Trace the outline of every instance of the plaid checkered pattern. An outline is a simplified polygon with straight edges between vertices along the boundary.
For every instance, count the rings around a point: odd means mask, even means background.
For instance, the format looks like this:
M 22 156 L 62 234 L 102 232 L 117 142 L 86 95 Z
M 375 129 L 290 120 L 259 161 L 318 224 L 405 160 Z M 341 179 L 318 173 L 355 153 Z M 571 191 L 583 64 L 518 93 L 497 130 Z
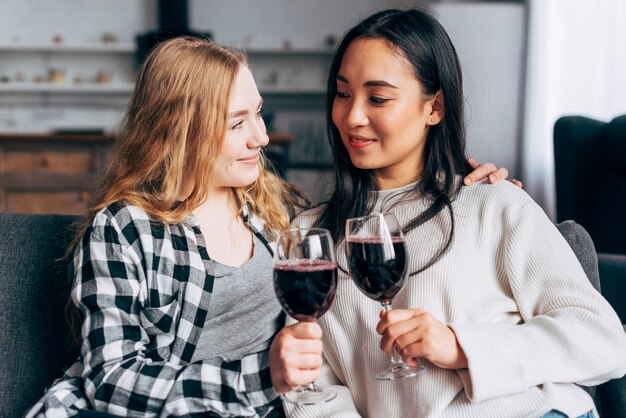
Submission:
M 82 330 L 83 340 L 80 357 L 29 412 L 26 416 L 72 416 L 80 409 L 89 407 L 116 415 L 131 416 L 228 416 L 271 417 L 283 415 L 281 401 L 271 384 L 267 351 L 248 355 L 239 360 L 227 362 L 220 358 L 210 358 L 189 364 L 205 321 L 213 285 L 212 267 L 196 217 L 191 216 L 180 224 L 167 224 L 153 220 L 141 209 L 118 202 L 98 213 L 74 254 L 74 282 L 71 296 L 85 316 Z M 270 248 L 262 223 L 245 211 L 246 221 L 257 236 Z

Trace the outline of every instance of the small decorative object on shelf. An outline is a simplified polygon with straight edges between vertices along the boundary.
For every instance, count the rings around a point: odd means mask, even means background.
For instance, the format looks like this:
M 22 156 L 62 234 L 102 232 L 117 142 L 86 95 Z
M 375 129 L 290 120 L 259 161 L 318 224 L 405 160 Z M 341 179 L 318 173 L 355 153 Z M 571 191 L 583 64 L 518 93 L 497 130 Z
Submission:
M 118 38 L 116 34 L 109 32 L 107 32 L 102 35 L 101 39 L 103 43 L 108 44 L 116 43 L 118 42 Z
M 65 70 L 61 68 L 50 68 L 48 72 L 48 81 L 52 83 L 63 83 L 65 80 Z
M 63 43 L 63 37 L 60 35 L 58 34 L 53 36 L 52 41 L 53 43 L 58 45 Z
M 76 74 L 74 77 L 74 84 L 77 85 L 82 85 L 85 80 L 84 81 L 84 77 L 80 74 Z
M 5 75 L 1 75 L 0 78 L 0 83 L 9 83 L 11 81 L 9 76 Z
M 110 71 L 104 70 L 100 70 L 96 75 L 95 79 L 96 83 L 101 84 L 110 84 L 112 81 L 112 74 Z
M 14 79 L 17 83 L 18 82 L 22 83 L 26 81 L 26 77 L 24 73 L 22 72 L 17 72 Z

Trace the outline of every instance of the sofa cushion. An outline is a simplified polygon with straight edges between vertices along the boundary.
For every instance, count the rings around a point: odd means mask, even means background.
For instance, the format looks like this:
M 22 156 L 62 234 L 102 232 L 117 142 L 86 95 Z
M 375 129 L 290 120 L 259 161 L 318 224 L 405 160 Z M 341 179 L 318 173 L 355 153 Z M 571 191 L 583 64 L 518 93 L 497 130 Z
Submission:
M 599 291 L 601 290 L 600 283 L 598 261 L 594 244 L 588 232 L 580 225 L 570 220 L 559 223 L 556 225 L 558 229 L 570 246 L 577 257 L 584 271 L 594 288 Z
M 626 325 L 626 255 L 618 254 L 611 254 L 599 253 L 598 256 L 600 275 L 602 284 L 602 294 L 612 306 L 615 310 L 620 318 L 622 323 Z
M 72 237 L 70 226 L 78 218 L 58 215 L 27 215 L 0 213 L 0 295 L 0 321 L 3 325 L 0 334 L 0 409 L 4 416 L 21 416 L 41 395 L 45 387 L 55 378 L 60 376 L 60 370 L 76 358 L 76 352 L 68 352 L 68 328 L 64 312 L 70 285 L 66 271 L 67 263 L 63 260 L 68 244 Z

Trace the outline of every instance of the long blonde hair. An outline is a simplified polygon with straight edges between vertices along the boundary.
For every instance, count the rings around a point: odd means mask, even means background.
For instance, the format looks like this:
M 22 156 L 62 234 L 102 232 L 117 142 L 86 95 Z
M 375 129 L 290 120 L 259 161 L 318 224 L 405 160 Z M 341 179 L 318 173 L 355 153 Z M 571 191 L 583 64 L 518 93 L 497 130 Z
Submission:
M 247 64 L 245 56 L 241 53 L 219 45 L 209 40 L 192 37 L 179 37 L 159 44 L 149 55 L 141 67 L 133 94 L 130 99 L 106 173 L 97 187 L 85 216 L 82 220 L 68 254 L 72 253 L 98 212 L 114 202 L 124 201 L 141 208 L 157 220 L 169 223 L 181 222 L 206 200 L 211 185 L 212 173 L 226 133 L 231 89 L 239 69 Z M 285 229 L 289 224 L 289 205 L 307 203 L 300 191 L 265 169 L 266 161 L 261 155 L 259 177 L 255 183 L 245 188 L 232 189 L 235 199 L 241 209 L 245 200 L 254 212 L 260 214 L 269 229 L 274 231 Z
M 236 76 L 241 66 L 248 65 L 244 55 L 205 39 L 190 37 L 179 37 L 162 43 L 151 52 L 139 71 L 137 82 L 126 111 L 109 166 L 92 199 L 78 236 L 84 233 L 98 211 L 115 202 L 123 200 L 144 210 L 158 220 L 171 223 L 181 222 L 206 200 L 211 183 L 212 172 L 226 133 L 230 93 Z M 242 206 L 244 201 L 248 201 L 254 211 L 261 214 L 270 229 L 279 230 L 288 227 L 289 215 L 284 202 L 292 203 L 294 189 L 264 167 L 268 164 L 262 156 L 260 163 L 260 176 L 254 184 L 245 188 L 233 189 L 236 200 Z

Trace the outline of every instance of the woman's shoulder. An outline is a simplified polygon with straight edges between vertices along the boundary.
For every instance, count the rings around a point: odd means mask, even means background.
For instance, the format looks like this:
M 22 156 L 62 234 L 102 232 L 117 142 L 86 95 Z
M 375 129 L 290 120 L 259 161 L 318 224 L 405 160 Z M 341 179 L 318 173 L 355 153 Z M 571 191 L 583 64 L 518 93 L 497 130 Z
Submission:
M 305 228 L 312 227 L 316 223 L 325 207 L 326 207 L 326 204 L 319 204 L 319 205 L 301 212 L 291 221 L 291 226 L 295 228 Z
M 530 196 L 522 189 L 514 185 L 508 181 L 502 181 L 497 184 L 488 184 L 485 180 L 468 186 L 461 186 L 461 190 L 459 194 L 459 203 L 472 203 L 481 207 L 487 207 L 498 208 L 505 211 L 516 210 L 534 202 Z
M 171 225 L 156 219 L 140 207 L 124 201 L 119 201 L 106 206 L 96 213 L 90 227 L 90 231 L 104 234 L 104 236 L 121 243 L 125 242 L 129 245 L 133 245 L 140 237 L 151 237 L 154 239 L 162 239 L 166 235 L 165 230 L 171 229 Z
M 130 224 L 134 224 L 138 222 L 149 222 L 153 221 L 148 213 L 143 209 L 135 205 L 133 205 L 125 201 L 116 201 L 101 209 L 96 213 L 92 222 L 92 226 L 103 226 L 108 225 L 122 230 Z

